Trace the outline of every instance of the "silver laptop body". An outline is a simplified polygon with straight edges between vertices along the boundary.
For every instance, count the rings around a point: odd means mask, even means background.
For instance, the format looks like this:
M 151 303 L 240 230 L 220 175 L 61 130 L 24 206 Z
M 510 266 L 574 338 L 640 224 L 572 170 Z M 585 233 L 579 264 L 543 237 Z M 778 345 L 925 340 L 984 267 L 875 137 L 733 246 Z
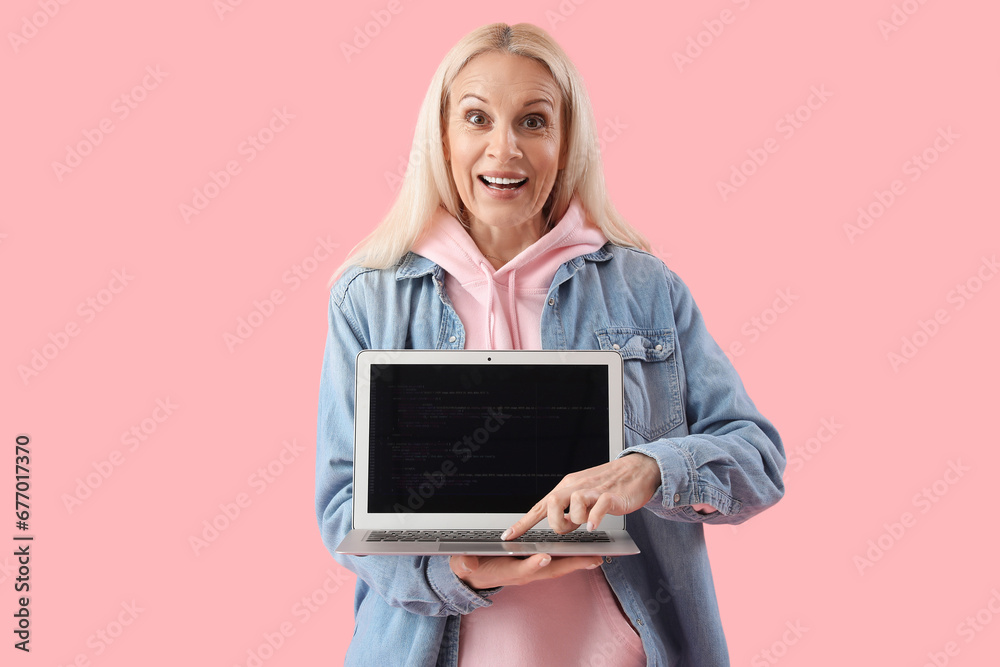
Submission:
M 621 355 L 616 351 L 480 350 L 363 350 L 357 356 L 353 504 L 352 529 L 338 547 L 337 553 L 420 555 L 447 554 L 504 555 L 628 555 L 640 552 L 625 530 L 625 517 L 608 515 L 592 534 L 581 528 L 564 537 L 553 533 L 545 519 L 516 541 L 500 541 L 498 536 L 520 518 L 568 473 L 606 463 L 623 451 L 623 368 Z

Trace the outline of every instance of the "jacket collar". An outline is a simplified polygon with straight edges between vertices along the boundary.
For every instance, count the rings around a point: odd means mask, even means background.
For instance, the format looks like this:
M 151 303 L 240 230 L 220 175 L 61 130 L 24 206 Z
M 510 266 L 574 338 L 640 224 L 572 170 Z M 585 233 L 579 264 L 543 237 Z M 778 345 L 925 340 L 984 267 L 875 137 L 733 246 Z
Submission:
M 431 273 L 435 273 L 435 269 L 439 268 L 437 264 L 430 260 L 420 255 L 408 251 L 399 262 L 395 275 L 397 281 L 407 278 L 415 278 Z

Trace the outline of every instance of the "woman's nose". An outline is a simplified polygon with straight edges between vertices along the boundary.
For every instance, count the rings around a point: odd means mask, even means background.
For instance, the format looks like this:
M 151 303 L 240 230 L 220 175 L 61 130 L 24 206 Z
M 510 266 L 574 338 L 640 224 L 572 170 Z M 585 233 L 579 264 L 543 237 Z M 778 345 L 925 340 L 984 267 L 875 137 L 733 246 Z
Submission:
M 522 157 L 517 141 L 517 137 L 514 128 L 510 127 L 506 128 L 497 127 L 491 134 L 489 148 L 489 156 L 502 163 L 506 162 L 512 159 Z

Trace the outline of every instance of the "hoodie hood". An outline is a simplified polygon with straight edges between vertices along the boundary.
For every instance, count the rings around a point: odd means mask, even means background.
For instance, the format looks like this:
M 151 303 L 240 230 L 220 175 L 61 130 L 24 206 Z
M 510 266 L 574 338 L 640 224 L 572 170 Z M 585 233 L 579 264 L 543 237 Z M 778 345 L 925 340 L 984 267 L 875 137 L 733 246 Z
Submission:
M 605 235 L 587 216 L 578 197 L 574 195 L 564 215 L 551 230 L 500 268 L 496 270 L 478 248 L 464 226 L 443 208 L 439 208 L 424 234 L 410 250 L 440 265 L 445 272 L 445 289 L 466 331 L 465 349 L 541 349 L 540 319 L 551 282 L 559 266 L 573 258 L 599 250 L 607 241 Z

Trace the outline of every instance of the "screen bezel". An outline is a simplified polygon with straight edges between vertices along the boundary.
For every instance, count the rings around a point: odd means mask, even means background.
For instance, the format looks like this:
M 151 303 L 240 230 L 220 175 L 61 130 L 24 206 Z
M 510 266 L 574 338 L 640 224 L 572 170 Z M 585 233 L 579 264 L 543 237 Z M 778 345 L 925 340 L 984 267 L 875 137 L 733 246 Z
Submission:
M 608 460 L 613 460 L 624 449 L 623 400 L 623 361 L 619 352 L 608 350 L 362 350 L 356 357 L 355 392 L 353 516 L 353 527 L 360 529 L 505 529 L 524 515 L 517 513 L 452 513 L 394 512 L 374 513 L 368 511 L 369 447 L 370 389 L 372 367 L 388 364 L 429 364 L 462 365 L 494 364 L 507 365 L 599 365 L 607 367 L 609 419 Z M 598 527 L 602 530 L 624 530 L 624 516 L 607 515 Z M 548 521 L 544 519 L 534 528 L 549 529 Z

